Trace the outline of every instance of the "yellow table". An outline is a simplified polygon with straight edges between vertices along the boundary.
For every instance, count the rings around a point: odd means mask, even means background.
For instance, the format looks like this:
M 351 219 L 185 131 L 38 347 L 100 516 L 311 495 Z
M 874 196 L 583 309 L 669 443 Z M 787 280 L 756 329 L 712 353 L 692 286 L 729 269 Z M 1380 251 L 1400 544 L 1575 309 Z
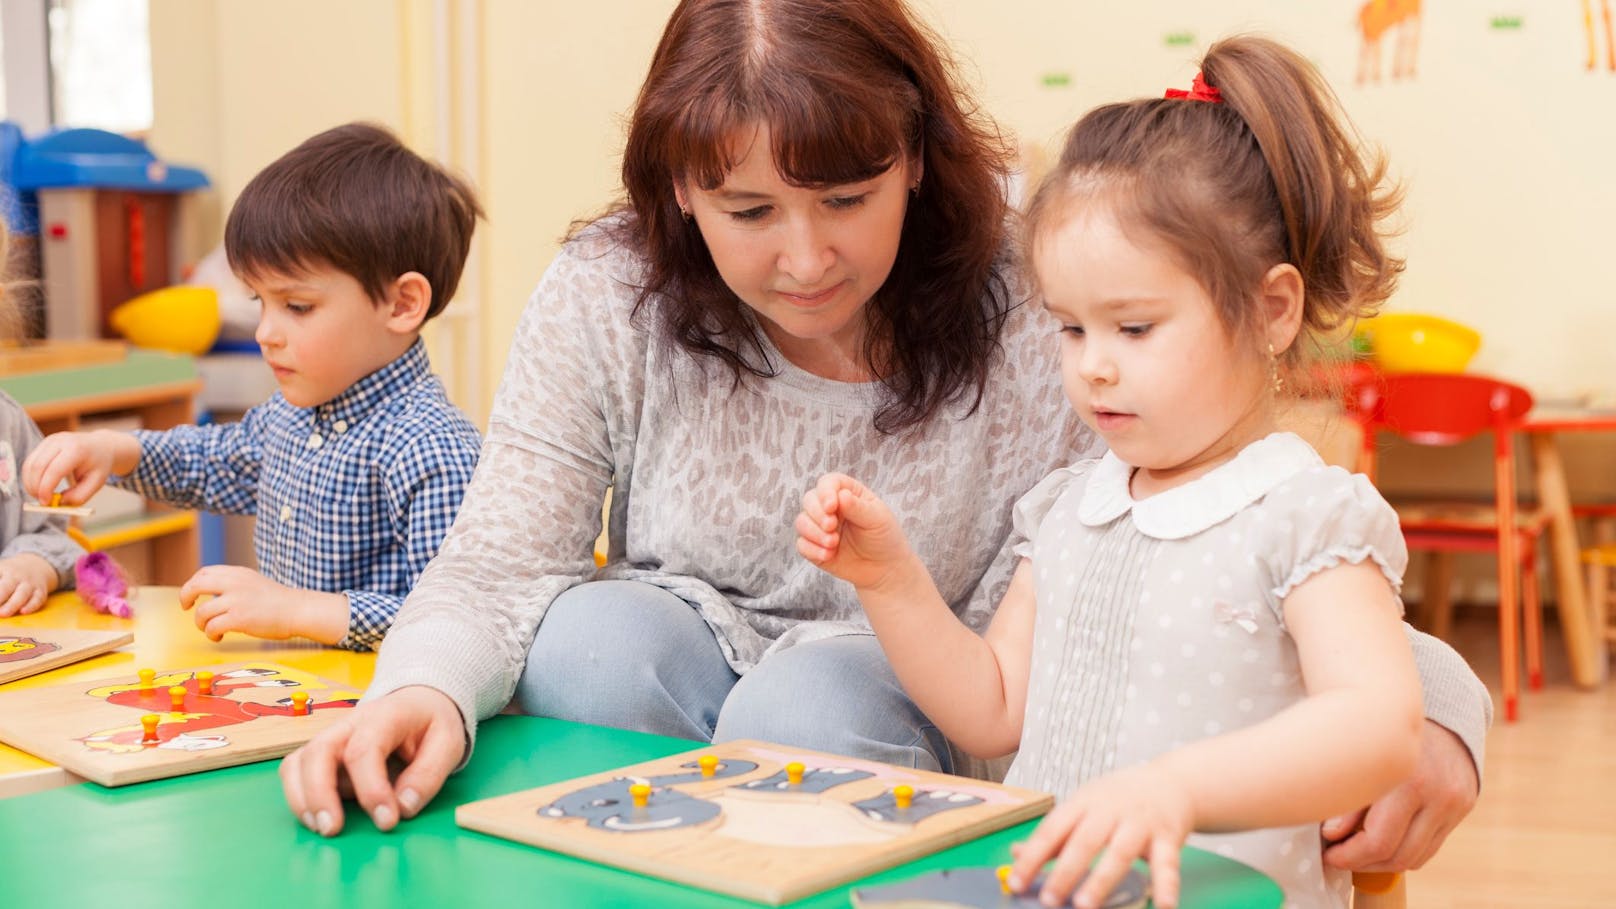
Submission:
M 367 688 L 374 671 L 375 654 L 338 650 L 306 641 L 269 641 L 233 634 L 218 643 L 210 642 L 195 625 L 191 613 L 178 607 L 178 588 L 150 586 L 137 591 L 133 619 L 121 619 L 95 612 L 74 593 L 53 595 L 43 610 L 28 616 L 0 618 L 0 631 L 27 629 L 68 628 L 91 630 L 132 629 L 136 640 L 124 648 L 9 683 L 4 690 L 53 685 L 72 680 L 131 674 L 138 668 L 178 668 L 254 660 L 274 661 L 361 689 Z M 0 799 L 83 781 L 78 775 L 0 743 Z

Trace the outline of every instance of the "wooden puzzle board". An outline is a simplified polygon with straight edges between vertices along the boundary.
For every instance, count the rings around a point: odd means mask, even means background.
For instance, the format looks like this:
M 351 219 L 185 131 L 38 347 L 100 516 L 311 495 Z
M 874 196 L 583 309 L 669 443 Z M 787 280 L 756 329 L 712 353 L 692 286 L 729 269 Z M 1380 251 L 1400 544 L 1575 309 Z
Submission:
M 10 628 L 0 624 L 0 684 L 12 681 L 95 656 L 132 642 L 133 634 L 127 631 L 90 631 L 67 629 Z
M 182 669 L 157 669 L 152 688 L 143 690 L 137 675 L 75 681 L 55 686 L 0 692 L 0 740 L 103 785 L 117 786 L 285 756 L 333 722 L 340 711 L 351 708 L 361 693 L 334 681 L 274 663 L 255 662 Z M 305 716 L 292 715 L 291 692 L 309 692 L 312 707 Z M 155 714 L 157 742 L 146 742 L 141 718 Z M 213 672 L 212 694 L 203 694 L 198 672 Z M 171 687 L 184 688 L 182 710 L 174 712 Z
M 773 904 L 791 901 L 1040 815 L 1054 804 L 1050 795 L 990 783 L 744 739 L 461 806 L 455 820 L 463 827 L 646 874 Z M 645 807 L 634 807 L 628 791 L 633 782 L 651 786 Z M 893 788 L 904 784 L 914 791 L 909 808 L 897 808 Z M 719 760 L 711 778 L 704 776 L 698 760 L 709 754 Z M 794 762 L 804 765 L 801 783 L 789 783 L 785 768 Z

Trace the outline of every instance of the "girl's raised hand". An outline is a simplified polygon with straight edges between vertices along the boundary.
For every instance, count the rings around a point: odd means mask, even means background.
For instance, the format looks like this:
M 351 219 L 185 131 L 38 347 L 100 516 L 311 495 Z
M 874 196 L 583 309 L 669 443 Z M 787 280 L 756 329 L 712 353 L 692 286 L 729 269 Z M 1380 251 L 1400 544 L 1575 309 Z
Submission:
M 829 573 L 863 590 L 879 587 L 911 559 L 912 553 L 906 538 L 893 513 L 875 494 L 851 477 L 833 473 L 822 476 L 814 488 L 804 494 L 801 511 L 795 522 L 798 552 L 805 558 Z
M 1019 894 L 1049 859 L 1056 859 L 1038 896 L 1043 905 L 1052 906 L 1067 902 L 1082 909 L 1098 907 L 1126 874 L 1133 859 L 1143 856 L 1149 860 L 1153 905 L 1161 909 L 1176 908 L 1179 892 L 1179 852 L 1194 824 L 1191 796 L 1170 774 L 1149 763 L 1110 773 L 1085 784 L 1044 818 L 1028 841 L 1015 847 L 1009 886 Z

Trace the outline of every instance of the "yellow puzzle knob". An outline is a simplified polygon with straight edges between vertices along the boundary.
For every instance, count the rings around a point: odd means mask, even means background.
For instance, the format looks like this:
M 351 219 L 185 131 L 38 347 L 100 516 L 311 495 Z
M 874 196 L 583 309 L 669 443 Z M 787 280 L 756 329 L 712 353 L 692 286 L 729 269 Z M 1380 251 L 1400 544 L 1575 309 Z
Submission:
M 629 790 L 635 808 L 643 808 L 647 806 L 648 800 L 652 790 L 651 786 L 643 783 L 638 783 L 630 786 Z
M 699 758 L 698 762 L 702 776 L 705 778 L 710 778 L 714 776 L 719 762 L 716 756 L 710 755 L 704 755 Z
M 1010 893 L 1011 889 L 1009 883 L 1009 879 L 1012 868 L 1010 865 L 1001 865 L 995 870 L 1003 893 Z
M 800 785 L 804 776 L 805 768 L 801 762 L 789 762 L 785 767 L 788 783 L 793 786 Z
M 912 787 L 908 785 L 899 785 L 892 789 L 896 807 L 901 810 L 909 808 L 912 802 L 914 791 Z

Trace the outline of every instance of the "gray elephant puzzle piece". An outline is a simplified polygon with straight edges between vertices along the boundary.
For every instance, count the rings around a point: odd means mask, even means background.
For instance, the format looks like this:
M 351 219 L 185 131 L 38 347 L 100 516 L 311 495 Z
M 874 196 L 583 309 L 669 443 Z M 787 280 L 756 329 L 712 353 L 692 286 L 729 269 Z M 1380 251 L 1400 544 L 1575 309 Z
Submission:
M 634 807 L 629 788 L 636 780 L 620 777 L 568 793 L 537 810 L 541 816 L 553 818 L 576 817 L 585 819 L 588 826 L 608 831 L 629 833 L 673 829 L 701 824 L 717 816 L 721 811 L 717 804 L 668 788 L 653 789 L 644 808 Z
M 782 770 L 768 777 L 746 782 L 733 788 L 739 791 L 772 793 L 821 794 L 837 786 L 872 777 L 874 773 L 848 768 L 809 768 L 804 771 L 802 781 L 794 786 L 790 784 L 786 772 Z
M 853 904 L 861 909 L 877 909 L 888 904 L 908 901 L 940 906 L 957 906 L 963 909 L 1044 909 L 1037 896 L 1043 883 L 1042 876 L 1022 894 L 1007 894 L 1003 890 L 994 867 L 970 867 L 944 870 L 930 873 L 889 885 L 856 889 L 852 894 Z M 1102 909 L 1143 909 L 1148 896 L 1148 879 L 1136 869 L 1131 869 L 1102 905 Z
M 914 793 L 909 808 L 898 809 L 892 790 L 887 790 L 879 795 L 854 803 L 854 807 L 876 821 L 914 823 L 946 811 L 970 807 L 983 803 L 982 798 L 944 790 L 919 790 Z

